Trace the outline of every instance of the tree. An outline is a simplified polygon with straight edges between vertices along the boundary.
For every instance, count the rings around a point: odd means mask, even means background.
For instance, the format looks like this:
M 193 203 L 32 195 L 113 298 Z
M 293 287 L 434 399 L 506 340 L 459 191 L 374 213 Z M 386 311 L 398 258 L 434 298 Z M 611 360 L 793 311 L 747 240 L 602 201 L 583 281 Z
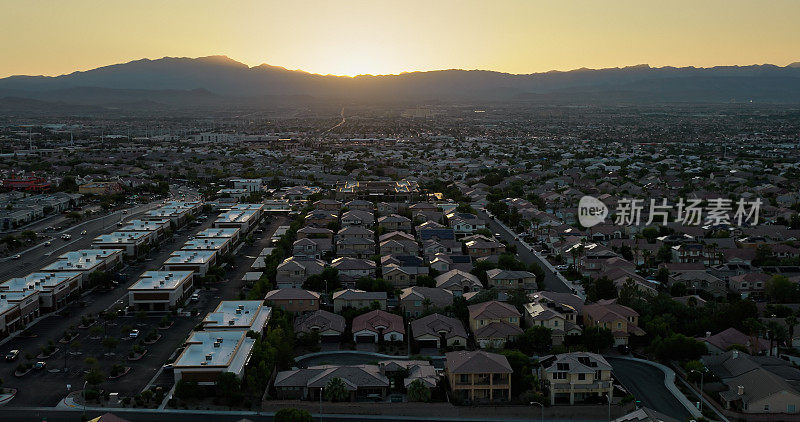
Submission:
M 671 296 L 675 297 L 679 297 L 686 296 L 687 292 L 687 288 L 685 284 L 682 282 L 675 282 L 670 288 L 670 292 Z
M 422 287 L 428 287 L 432 288 L 436 287 L 436 283 L 434 278 L 428 275 L 419 275 L 416 279 L 416 285 Z
M 241 392 L 241 381 L 234 373 L 228 372 L 224 372 L 218 376 L 216 383 L 216 392 L 217 396 L 223 397 L 230 403 L 234 397 L 235 397 Z
M 536 354 L 541 355 L 549 351 L 552 346 L 552 329 L 542 326 L 533 326 L 526 329 L 522 335 L 516 340 L 518 346 L 523 353 L 530 355 Z
M 656 338 L 651 344 L 651 349 L 656 356 L 662 360 L 676 360 L 680 361 L 691 360 L 697 360 L 703 355 L 707 353 L 707 348 L 705 344 L 699 341 L 681 334 L 674 334 L 664 338 Z
M 349 393 L 346 388 L 345 384 L 341 378 L 335 377 L 329 380 L 324 389 L 324 395 L 327 400 L 334 401 L 345 401 L 349 397 Z
M 176 383 L 174 395 L 178 398 L 182 400 L 189 400 L 197 397 L 198 393 L 198 386 L 196 382 L 190 381 L 186 381 L 182 379 Z
M 97 368 L 91 368 L 85 376 L 85 381 L 89 384 L 95 387 L 102 383 L 105 379 L 105 374 Z
M 82 216 L 79 212 L 73 211 L 69 213 L 68 212 L 67 217 L 70 219 L 74 221 L 77 221 L 81 219 L 82 217 Z
M 766 282 L 765 289 L 765 293 L 772 301 L 779 302 L 790 302 L 796 295 L 797 290 L 795 284 L 790 281 L 787 277 L 780 275 L 774 275 Z
M 655 243 L 655 241 L 659 234 L 659 230 L 655 227 L 650 226 L 645 228 L 644 228 L 641 233 L 644 238 L 647 239 L 648 243 Z
M 582 335 L 582 343 L 591 351 L 599 353 L 600 351 L 613 345 L 614 339 L 612 332 L 609 329 L 596 326 L 584 328 Z
M 426 402 L 430 401 L 431 397 L 431 392 L 429 388 L 423 384 L 421 380 L 416 379 L 409 385 L 408 390 L 408 397 L 409 401 L 416 402 Z
M 669 245 L 664 244 L 658 250 L 656 255 L 656 259 L 661 262 L 670 263 L 672 259 L 672 250 Z
M 595 279 L 589 289 L 588 296 L 589 300 L 594 302 L 603 299 L 612 299 L 616 298 L 618 294 L 615 286 L 612 280 L 604 276 Z
M 110 354 L 117 346 L 119 341 L 116 337 L 107 337 L 102 340 L 102 343 L 103 347 L 107 349 Z
M 273 418 L 273 422 L 314 422 L 313 418 L 309 412 L 305 410 L 301 409 L 291 408 L 283 408 L 276 412 Z

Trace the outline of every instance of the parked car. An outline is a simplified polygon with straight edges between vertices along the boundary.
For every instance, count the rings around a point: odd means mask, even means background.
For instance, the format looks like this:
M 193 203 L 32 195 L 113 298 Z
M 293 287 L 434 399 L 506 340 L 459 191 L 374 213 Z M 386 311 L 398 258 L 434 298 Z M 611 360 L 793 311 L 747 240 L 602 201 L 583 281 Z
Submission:
M 33 369 L 38 370 L 42 370 L 46 368 L 46 362 L 42 361 L 38 361 L 33 365 Z
M 138 329 L 134 329 L 129 333 L 129 337 L 132 338 L 138 338 L 140 332 Z
M 5 357 L 6 361 L 11 361 L 16 360 L 20 353 L 20 351 L 15 349 L 8 352 Z
M 566 270 L 570 267 L 569 266 L 565 264 L 560 264 L 562 265 L 557 265 L 556 264 L 555 269 L 561 271 Z
M 190 299 L 192 302 L 196 302 L 199 301 L 199 293 L 196 292 L 191 295 Z

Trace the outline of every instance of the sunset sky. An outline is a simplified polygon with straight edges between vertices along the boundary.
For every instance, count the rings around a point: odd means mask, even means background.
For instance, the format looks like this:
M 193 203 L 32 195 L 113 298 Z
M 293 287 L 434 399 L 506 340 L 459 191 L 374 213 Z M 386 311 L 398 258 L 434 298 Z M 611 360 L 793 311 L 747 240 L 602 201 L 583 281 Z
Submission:
M 450 0 L 334 1 L 79 0 L 0 0 L 0 77 L 17 74 L 54 75 L 137 59 L 170 56 L 192 57 L 222 54 L 252 66 L 264 63 L 323 74 L 381 74 L 453 68 L 494 70 L 515 73 L 625 66 L 645 63 L 655 66 L 702 66 L 773 63 L 782 66 L 800 59 L 800 0 L 749 1 L 745 0 L 586 0 L 454 1 Z

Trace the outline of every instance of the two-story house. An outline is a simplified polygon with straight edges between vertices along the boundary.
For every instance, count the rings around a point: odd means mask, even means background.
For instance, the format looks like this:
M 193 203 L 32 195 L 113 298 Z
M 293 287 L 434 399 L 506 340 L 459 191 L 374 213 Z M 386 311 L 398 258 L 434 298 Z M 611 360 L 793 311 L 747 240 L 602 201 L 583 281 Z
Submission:
M 596 326 L 608 329 L 613 333 L 615 346 L 629 344 L 629 336 L 642 336 L 646 333 L 642 329 L 638 327 L 638 312 L 626 306 L 616 303 L 616 300 L 601 300 L 596 303 L 584 306 L 583 310 L 584 316 L 583 320 L 585 328 Z
M 613 399 L 613 385 L 611 375 L 612 367 L 601 355 L 585 352 L 574 352 L 545 357 L 540 362 L 540 367 L 537 371 L 540 379 L 544 379 L 550 390 L 550 404 L 565 403 L 573 404 L 586 401 L 593 397 L 607 396 L 609 401 Z
M 475 338 L 476 343 L 482 348 L 503 348 L 508 341 L 515 339 L 524 332 L 520 327 L 520 320 L 521 314 L 515 307 L 507 303 L 493 300 L 468 306 L 470 326 Z
M 473 404 L 505 402 L 509 401 L 511 397 L 511 375 L 513 371 L 505 356 L 483 351 L 457 351 L 445 353 L 445 371 L 453 397 L 461 402 Z

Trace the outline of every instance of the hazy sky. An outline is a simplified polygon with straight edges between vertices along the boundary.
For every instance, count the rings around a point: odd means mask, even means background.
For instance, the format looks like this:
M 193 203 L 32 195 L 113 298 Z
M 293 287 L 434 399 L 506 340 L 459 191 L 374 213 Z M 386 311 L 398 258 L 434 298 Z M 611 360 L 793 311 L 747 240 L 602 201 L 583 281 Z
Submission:
M 352 75 L 455 68 L 495 70 L 516 73 L 623 66 L 645 63 L 652 65 L 701 66 L 774 63 L 781 66 L 800 60 L 800 0 L 482 0 L 310 1 L 102 0 L 0 0 L 0 77 L 15 74 L 54 75 L 137 59 L 170 56 L 192 57 L 222 54 L 250 65 L 265 63 L 313 72 Z

